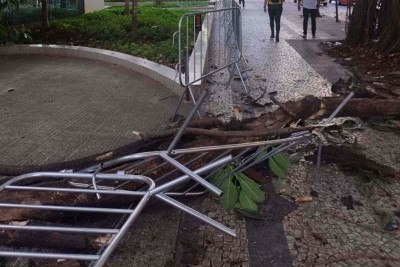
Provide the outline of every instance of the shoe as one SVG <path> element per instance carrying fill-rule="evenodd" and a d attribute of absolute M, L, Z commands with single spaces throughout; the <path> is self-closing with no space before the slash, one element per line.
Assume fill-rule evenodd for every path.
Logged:
<path fill-rule="evenodd" d="M 306 34 L 302 34 L 301 36 L 304 40 L 305 38 L 306 40 L 307 36 Z"/>
<path fill-rule="evenodd" d="M 273 34 L 271 34 L 270 39 L 274 39 L 275 37 L 275 35 Z"/>
<path fill-rule="evenodd" d="M 279 42 L 279 36 L 276 36 L 276 42 Z"/>
<path fill-rule="evenodd" d="M 314 40 L 316 38 L 315 34 L 313 34 L 312 37 Z"/>

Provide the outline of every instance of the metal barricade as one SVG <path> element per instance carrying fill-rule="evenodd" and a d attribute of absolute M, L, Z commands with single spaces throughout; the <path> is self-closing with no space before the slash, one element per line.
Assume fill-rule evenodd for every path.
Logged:
<path fill-rule="evenodd" d="M 109 235 L 108 240 L 97 253 L 93 254 L 40 251 L 35 250 L 30 251 L 13 248 L 0 251 L 0 256 L 57 259 L 73 259 L 87 261 L 91 261 L 94 266 L 103 266 L 126 232 L 140 214 L 146 204 L 151 198 L 155 198 L 176 208 L 231 236 L 236 236 L 235 231 L 170 197 L 178 195 L 182 196 L 199 195 L 209 191 L 219 196 L 223 192 L 207 181 L 213 174 L 228 164 L 233 163 L 232 172 L 241 172 L 295 145 L 308 140 L 313 136 L 311 132 L 306 131 L 295 134 L 287 138 L 255 142 L 211 146 L 138 153 L 129 155 L 91 166 L 77 172 L 68 171 L 32 173 L 19 176 L 0 186 L 0 194 L 10 190 L 20 192 L 32 191 L 37 192 L 55 192 L 67 194 L 77 194 L 96 195 L 98 199 L 107 195 L 126 198 L 131 197 L 140 199 L 138 203 L 133 200 L 131 205 L 127 208 L 100 207 L 95 201 L 93 207 L 66 205 L 46 205 L 38 204 L 34 201 L 30 203 L 12 201 L 0 203 L 0 209 L 30 209 L 61 212 L 114 214 L 124 215 L 116 227 L 105 227 L 58 225 L 40 225 L 0 224 L 0 229 L 11 231 L 43 231 L 56 233 L 98 235 Z M 350 93 L 327 120 L 328 124 L 333 119 L 354 95 Z M 38 178 L 47 181 L 58 181 L 62 178 L 64 183 L 58 186 L 50 186 L 45 183 L 34 184 L 29 180 Z M 316 175 L 317 180 L 319 176 L 320 162 L 322 146 L 319 142 Z M 128 189 L 132 183 L 144 184 L 133 190 Z M 316 126 L 322 133 L 327 124 Z M 207 190 L 196 190 L 200 187 Z M 185 174 L 178 177 L 179 172 Z"/>
<path fill-rule="evenodd" d="M 176 107 L 171 119 L 174 119 L 185 96 L 195 104 L 203 98 L 196 100 L 191 86 L 198 85 L 206 78 L 224 69 L 234 67 L 239 69 L 238 63 L 242 56 L 241 39 L 241 11 L 236 2 L 232 1 L 230 7 L 209 11 L 197 12 L 183 15 L 180 20 L 179 24 L 178 39 L 179 63 L 177 65 L 177 75 L 180 83 L 185 89 Z M 211 39 L 212 41 L 214 50 L 212 56 L 217 63 L 209 67 L 210 54 L 208 49 Z M 194 111 L 200 115 L 197 111 L 199 107 Z"/>
<path fill-rule="evenodd" d="M 179 25 L 178 39 L 179 59 L 179 80 L 181 85 L 185 87 L 196 84 L 203 79 L 217 72 L 236 64 L 240 59 L 242 55 L 241 48 L 241 12 L 239 7 L 233 7 L 209 11 L 192 13 L 183 15 L 180 20 Z M 208 42 L 213 37 L 213 42 L 217 49 L 213 56 L 217 58 L 218 66 L 206 66 L 208 58 L 206 54 Z"/>
<path fill-rule="evenodd" d="M 38 225 L 0 224 L 1 230 L 32 232 L 44 232 L 87 235 L 110 235 L 109 240 L 97 253 L 91 254 L 56 252 L 47 252 L 53 248 L 41 251 L 36 248 L 32 251 L 27 251 L 23 249 L 12 248 L 0 251 L 0 257 L 19 257 L 53 259 L 68 259 L 90 261 L 94 266 L 99 267 L 103 266 L 125 234 L 140 214 L 148 201 L 153 197 L 178 209 L 232 236 L 236 236 L 235 231 L 175 200 L 165 195 L 164 192 L 188 181 L 190 175 L 185 175 L 157 187 L 151 178 L 138 175 L 128 175 L 120 172 L 116 174 L 98 173 L 93 174 L 89 173 L 51 172 L 41 172 L 22 175 L 12 179 L 0 187 L 0 192 L 12 190 L 19 192 L 29 191 L 44 192 L 52 192 L 68 194 L 81 194 L 102 196 L 109 195 L 116 197 L 135 197 L 141 199 L 134 207 L 120 208 L 101 207 L 97 205 L 93 207 L 81 206 L 51 205 L 44 205 L 33 203 L 24 203 L 6 202 L 0 203 L 0 209 L 32 209 L 43 211 L 78 213 L 96 213 L 112 215 L 125 215 L 120 226 L 104 228 L 63 225 Z M 232 156 L 225 156 L 189 173 L 196 176 L 227 164 L 232 160 Z M 48 182 L 63 179 L 67 182 L 63 186 L 29 185 L 30 179 L 43 179 Z M 145 184 L 144 188 L 132 191 L 123 188 L 134 182 Z M 86 185 L 85 181 L 92 182 L 92 186 L 73 186 L 77 185 Z M 94 179 L 99 179 L 104 185 L 93 182 Z M 163 151 L 157 154 L 164 158 Z M 83 183 L 75 182 L 83 179 Z M 117 183 L 121 183 L 118 187 L 114 186 Z M 182 166 L 179 170 L 185 170 Z M 170 158 L 168 161 L 174 162 Z M 144 157 L 147 155 L 139 155 Z"/>
<path fill-rule="evenodd" d="M 236 236 L 235 231 L 168 196 L 186 196 L 201 195 L 208 191 L 220 197 L 222 191 L 207 180 L 218 170 L 230 163 L 234 166 L 231 172 L 241 172 L 275 155 L 311 138 L 313 134 L 308 131 L 295 134 L 287 138 L 256 142 L 176 149 L 177 145 L 193 117 L 198 111 L 208 92 L 204 90 L 196 100 L 191 86 L 222 70 L 227 69 L 231 75 L 235 69 L 245 87 L 238 63 L 242 60 L 241 19 L 241 11 L 236 1 L 222 0 L 223 9 L 193 13 L 183 15 L 179 23 L 178 41 L 179 45 L 179 58 L 178 73 L 180 83 L 185 89 L 175 110 L 174 118 L 186 94 L 195 104 L 166 150 L 136 153 L 94 165 L 78 171 L 47 172 L 26 174 L 12 179 L 0 187 L 0 194 L 10 190 L 21 192 L 29 191 L 46 192 L 60 192 L 68 194 L 83 194 L 96 196 L 99 201 L 105 195 L 136 198 L 128 208 L 90 207 L 59 205 L 43 205 L 31 203 L 0 202 L 0 209 L 29 209 L 83 213 L 118 214 L 123 215 L 116 227 L 102 228 L 79 226 L 22 225 L 0 224 L 0 229 L 14 231 L 45 231 L 74 234 L 79 233 L 99 235 L 110 235 L 109 240 L 96 254 L 83 254 L 29 251 L 11 249 L 0 251 L 0 256 L 57 259 L 73 259 L 91 261 L 94 266 L 103 266 L 128 229 L 134 222 L 150 199 L 155 198 L 183 211 L 231 236 Z M 48 181 L 63 181 L 63 185 L 50 187 L 43 184 L 30 184 L 31 179 L 38 178 Z M 207 66 L 211 55 L 206 55 L 210 38 L 213 38 L 213 66 Z M 328 122 L 335 116 L 351 98 L 351 93 L 331 116 Z M 319 142 L 316 177 L 318 178 L 322 145 Z M 133 190 L 129 189 L 132 183 L 141 184 Z"/>

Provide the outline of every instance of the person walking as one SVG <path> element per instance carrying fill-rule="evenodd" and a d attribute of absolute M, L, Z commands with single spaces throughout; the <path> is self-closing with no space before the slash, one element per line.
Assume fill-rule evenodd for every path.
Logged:
<path fill-rule="evenodd" d="M 245 4 L 245 0 L 239 0 L 239 6 L 241 3 L 244 10 Z"/>
<path fill-rule="evenodd" d="M 268 12 L 270 20 L 271 35 L 270 38 L 273 39 L 275 38 L 276 42 L 279 42 L 280 24 L 281 17 L 283 10 L 283 4 L 284 0 L 264 0 L 264 12 L 266 12 L 268 5 Z M 276 32 L 275 29 L 275 25 L 276 27 Z"/>
<path fill-rule="evenodd" d="M 298 10 L 301 11 L 301 3 L 303 6 L 303 33 L 302 37 L 307 39 L 307 34 L 308 22 L 310 16 L 311 18 L 311 25 L 312 37 L 315 38 L 316 30 L 316 18 L 318 14 L 319 0 L 299 0 L 298 3 Z"/>

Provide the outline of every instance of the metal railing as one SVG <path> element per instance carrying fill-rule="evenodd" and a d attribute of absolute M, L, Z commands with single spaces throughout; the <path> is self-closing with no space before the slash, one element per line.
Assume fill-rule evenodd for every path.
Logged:
<path fill-rule="evenodd" d="M 241 73 L 238 63 L 242 56 L 242 43 L 241 36 L 242 32 L 241 25 L 241 10 L 236 1 L 230 1 L 229 6 L 224 4 L 222 9 L 218 9 L 210 11 L 197 12 L 183 15 L 180 20 L 177 36 L 178 41 L 179 61 L 176 68 L 178 78 L 180 83 L 185 89 L 178 104 L 177 105 L 171 118 L 174 119 L 185 96 L 195 104 L 197 102 L 191 86 L 198 85 L 208 77 L 218 72 L 232 67 L 237 69 L 239 74 Z M 209 64 L 211 57 L 214 62 L 211 67 Z M 214 45 L 209 49 L 210 42 Z"/>
<path fill-rule="evenodd" d="M 17 257 L 59 259 L 70 259 L 94 262 L 93 266 L 102 267 L 124 235 L 137 218 L 149 200 L 153 197 L 174 207 L 232 236 L 236 236 L 235 231 L 167 196 L 164 192 L 181 184 L 187 182 L 190 176 L 199 175 L 224 165 L 232 160 L 232 156 L 225 156 L 194 171 L 169 182 L 157 187 L 152 179 L 139 175 L 130 175 L 123 173 L 112 174 L 102 173 L 93 174 L 89 173 L 51 172 L 43 172 L 26 174 L 12 179 L 0 187 L 1 192 L 9 190 L 21 192 L 28 191 L 51 192 L 70 194 L 93 194 L 98 196 L 111 195 L 115 197 L 135 197 L 141 200 L 132 208 L 123 208 L 95 207 L 80 206 L 48 205 L 7 202 L 0 203 L 0 209 L 32 209 L 44 211 L 79 213 L 96 213 L 118 215 L 129 215 L 122 218 L 122 223 L 120 227 L 101 228 L 76 226 L 26 225 L 0 224 L 1 230 L 32 232 L 54 232 L 68 234 L 97 235 L 111 235 L 108 242 L 95 254 L 89 254 L 65 253 L 41 251 L 25 251 L 14 248 L 0 251 L 0 257 Z M 65 186 L 55 186 L 29 185 L 30 179 L 43 179 L 47 182 L 63 179 L 66 181 Z M 122 188 L 133 182 L 145 184 L 140 190 L 132 191 Z M 92 184 L 92 186 L 81 186 L 92 182 L 94 177 L 107 185 Z M 116 188 L 115 184 L 122 182 L 122 186 Z M 185 167 L 180 167 L 181 171 L 186 172 Z M 159 152 L 160 157 L 164 157 L 163 152 Z M 174 164 L 174 160 L 166 159 Z M 83 179 L 83 183 L 75 182 Z"/>
<path fill-rule="evenodd" d="M 281 139 L 245 143 L 221 145 L 136 153 L 91 166 L 77 172 L 70 171 L 30 173 L 14 178 L 0 186 L 0 193 L 10 190 L 20 192 L 32 191 L 39 192 L 54 192 L 68 194 L 78 194 L 95 195 L 99 199 L 107 195 L 115 197 L 128 197 L 139 198 L 138 205 L 133 199 L 129 208 L 120 208 L 100 207 L 95 201 L 92 207 L 68 205 L 46 205 L 13 201 L 0 203 L 0 209 L 32 209 L 58 212 L 116 214 L 123 216 L 120 220 L 118 227 L 99 228 L 91 226 L 67 225 L 28 225 L 0 224 L 0 229 L 11 231 L 22 231 L 26 232 L 35 231 L 55 232 L 67 234 L 110 235 L 109 240 L 96 254 L 90 254 L 40 251 L 36 249 L 29 251 L 12 248 L 0 251 L 0 256 L 57 259 L 72 259 L 90 261 L 96 266 L 103 266 L 126 232 L 134 222 L 150 199 L 155 198 L 176 208 L 231 236 L 236 236 L 235 231 L 174 199 L 169 196 L 195 196 L 203 194 L 208 191 L 220 196 L 222 191 L 207 181 L 214 174 L 229 163 L 233 165 L 232 172 L 241 172 L 267 159 L 300 143 L 310 140 L 313 136 L 310 130 L 294 134 L 290 137 Z M 353 96 L 351 92 L 331 115 L 328 119 L 327 124 L 334 118 Z M 319 179 L 321 159 L 322 143 L 319 141 L 316 174 L 316 179 Z M 55 186 L 49 186 L 48 181 L 59 181 L 64 178 L 64 184 Z M 144 184 L 133 190 L 127 189 L 133 183 Z M 38 177 L 45 182 L 35 184 L 31 180 L 37 181 Z M 319 125 L 321 133 L 327 125 Z M 142 173 L 133 175 L 128 173 L 138 173 Z M 225 173 L 226 177 L 232 173 Z M 184 176 L 178 176 L 180 172 Z"/>
<path fill-rule="evenodd" d="M 213 74 L 237 63 L 240 59 L 242 55 L 241 46 L 241 12 L 239 7 L 233 7 L 209 11 L 192 13 L 183 15 L 180 20 L 179 25 L 178 39 L 179 59 L 179 78 L 180 84 L 184 87 L 192 85 Z M 217 49 L 213 54 L 219 66 L 206 66 L 208 58 L 206 54 L 208 49 L 203 44 L 207 45 L 211 37 L 214 45 Z"/>
<path fill-rule="evenodd" d="M 47 205 L 7 202 L 0 203 L 0 209 L 28 209 L 85 213 L 121 214 L 117 227 L 103 228 L 80 226 L 19 225 L 5 224 L 0 225 L 0 229 L 11 231 L 47 231 L 71 234 L 82 233 L 94 235 L 111 235 L 109 241 L 95 254 L 62 253 L 42 251 L 24 251 L 17 248 L 0 251 L 0 256 L 13 257 L 35 257 L 53 259 L 73 259 L 91 261 L 94 266 L 103 266 L 126 232 L 138 217 L 148 201 L 153 198 L 157 199 L 179 209 L 229 235 L 236 236 L 235 231 L 174 199 L 169 196 L 195 196 L 210 192 L 218 196 L 222 194 L 221 190 L 208 181 L 218 170 L 229 164 L 233 165 L 232 172 L 241 172 L 297 144 L 311 139 L 313 135 L 308 131 L 295 134 L 287 138 L 255 142 L 177 149 L 177 145 L 193 117 L 198 111 L 208 92 L 204 90 L 196 100 L 190 86 L 226 68 L 232 76 L 232 69 L 236 69 L 244 84 L 238 64 L 242 57 L 241 38 L 241 13 L 236 1 L 222 0 L 223 9 L 185 14 L 179 22 L 178 40 L 180 53 L 178 70 L 180 83 L 186 89 L 175 110 L 174 117 L 186 93 L 195 104 L 166 150 L 137 153 L 96 164 L 75 172 L 71 171 L 31 173 L 15 177 L 0 187 L 1 194 L 10 190 L 21 192 L 29 191 L 46 192 L 55 192 L 67 194 L 83 194 L 96 196 L 99 201 L 103 196 L 128 197 L 136 198 L 128 208 L 99 207 L 95 199 L 92 207 L 60 205 Z M 38 178 L 47 181 L 63 181 L 62 185 L 49 187 L 44 183 L 32 184 L 31 180 Z M 215 66 L 208 66 L 209 55 L 206 49 L 211 38 L 213 42 L 212 56 Z M 330 117 L 329 122 L 343 108 L 353 95 L 351 93 Z M 316 176 L 319 176 L 322 143 L 319 143 Z M 128 189 L 132 183 L 142 185 L 133 190 Z"/>

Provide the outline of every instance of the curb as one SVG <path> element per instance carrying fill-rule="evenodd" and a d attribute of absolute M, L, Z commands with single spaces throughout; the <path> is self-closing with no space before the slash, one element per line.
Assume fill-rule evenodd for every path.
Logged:
<path fill-rule="evenodd" d="M 120 66 L 143 75 L 163 85 L 176 94 L 180 96 L 184 90 L 177 79 L 176 72 L 175 70 L 160 64 L 141 58 L 118 52 L 102 49 L 78 46 L 56 45 L 30 44 L 28 45 L 12 45 L 0 46 L 0 55 L 38 55 L 59 56 L 88 59 L 99 61 Z"/>

